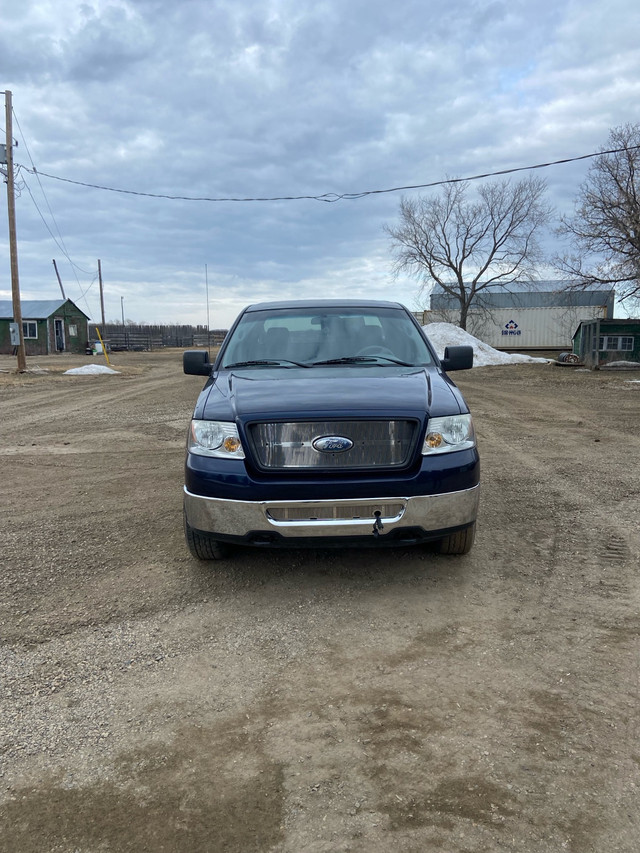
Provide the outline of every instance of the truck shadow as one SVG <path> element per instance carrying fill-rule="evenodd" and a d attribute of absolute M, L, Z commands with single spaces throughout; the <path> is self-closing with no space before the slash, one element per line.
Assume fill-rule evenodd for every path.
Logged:
<path fill-rule="evenodd" d="M 406 547 L 266 549 L 234 547 L 227 559 L 209 562 L 188 559 L 188 568 L 192 581 L 199 591 L 212 593 L 237 588 L 258 590 L 266 586 L 288 588 L 292 591 L 320 584 L 338 593 L 376 587 L 401 587 L 407 585 L 458 583 L 468 576 L 474 561 L 474 553 L 464 556 L 452 557 L 439 554 L 435 543 Z"/>

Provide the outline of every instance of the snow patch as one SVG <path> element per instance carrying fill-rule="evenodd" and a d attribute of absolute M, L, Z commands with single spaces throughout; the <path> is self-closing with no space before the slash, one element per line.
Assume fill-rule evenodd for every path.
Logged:
<path fill-rule="evenodd" d="M 67 370 L 64 375 L 70 375 L 68 374 L 79 375 L 118 374 L 119 372 L 103 365 L 90 364 L 80 367 Z"/>
<path fill-rule="evenodd" d="M 548 363 L 550 359 L 527 356 L 523 354 L 513 354 L 500 352 L 459 327 L 449 323 L 436 322 L 427 324 L 423 328 L 439 357 L 443 358 L 445 346 L 471 345 L 474 352 L 473 367 L 525 363 Z"/>
<path fill-rule="evenodd" d="M 640 363 L 636 362 L 628 361 L 613 361 L 615 362 L 605 363 L 600 365 L 600 369 L 640 369 Z"/>

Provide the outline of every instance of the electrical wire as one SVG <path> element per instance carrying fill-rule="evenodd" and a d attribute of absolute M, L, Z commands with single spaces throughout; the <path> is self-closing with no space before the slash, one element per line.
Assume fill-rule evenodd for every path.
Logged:
<path fill-rule="evenodd" d="M 23 177 L 21 183 L 27 191 L 46 229 L 49 233 L 54 242 L 69 262 L 72 268 L 80 293 L 79 300 L 83 298 L 87 308 L 91 313 L 91 309 L 87 300 L 86 295 L 95 282 L 98 276 L 96 274 L 86 289 L 82 291 L 82 286 L 75 271 L 76 268 L 82 272 L 86 272 L 76 265 L 71 259 L 63 245 L 60 244 L 48 224 L 26 180 Z M 25 167 L 18 167 L 19 172 L 21 168 Z M 86 273 L 90 275 L 91 271 Z"/>
<path fill-rule="evenodd" d="M 449 184 L 469 182 L 487 178 L 546 168 L 640 148 L 640 146 L 629 146 L 631 147 L 612 149 L 531 165 L 499 170 L 460 178 L 448 178 L 426 183 L 400 186 L 390 188 L 340 193 L 329 192 L 319 195 L 296 195 L 264 197 L 200 197 L 151 193 L 112 187 L 84 182 L 62 177 L 37 170 L 35 164 L 32 169 L 22 166 L 26 171 L 55 180 L 76 185 L 115 193 L 170 200 L 206 202 L 265 202 L 311 200 L 333 203 L 343 200 L 357 200 L 368 196 L 437 187 Z"/>
<path fill-rule="evenodd" d="M 80 293 L 79 300 L 83 300 L 91 314 L 91 310 L 86 295 L 97 279 L 97 273 L 84 291 L 78 277 L 76 270 L 88 275 L 94 275 L 93 271 L 85 270 L 73 261 L 66 247 L 63 237 L 34 163 L 29 147 L 14 109 L 11 110 L 22 139 L 26 151 L 32 166 L 32 170 L 18 164 L 16 170 L 18 176 L 21 171 L 33 172 L 36 176 L 39 185 L 50 215 L 60 239 L 59 241 L 49 226 L 24 176 L 21 177 L 21 184 L 27 191 L 42 221 L 53 240 L 71 266 Z"/>
<path fill-rule="evenodd" d="M 87 275 L 92 275 L 93 271 L 86 270 L 75 264 L 72 260 L 66 248 L 62 234 L 56 220 L 47 196 L 45 192 L 37 170 L 29 149 L 26 139 L 14 110 L 12 110 L 15 121 L 17 125 L 32 167 L 32 171 L 25 167 L 20 167 L 27 171 L 31 172 L 35 175 L 46 203 L 49 213 L 60 238 L 62 246 L 58 242 L 49 228 L 48 230 L 52 237 L 71 265 L 72 267 L 76 268 L 81 272 Z M 30 190 L 27 186 L 32 199 L 35 205 L 35 200 Z M 36 204 L 36 208 L 43 219 L 42 215 Z"/>
<path fill-rule="evenodd" d="M 30 196 L 35 208 L 47 230 L 61 252 L 68 258 L 66 251 L 58 241 L 57 237 L 52 231 L 37 203 L 35 198 L 27 182 L 22 178 L 21 182 L 23 187 L 25 187 Z M 25 167 L 18 167 L 19 170 Z"/>

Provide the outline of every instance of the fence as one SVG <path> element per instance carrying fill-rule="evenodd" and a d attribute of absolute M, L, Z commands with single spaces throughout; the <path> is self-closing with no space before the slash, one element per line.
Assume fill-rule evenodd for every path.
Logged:
<path fill-rule="evenodd" d="M 151 350 L 166 347 L 186 348 L 195 347 L 219 346 L 227 335 L 227 330 L 212 329 L 208 331 L 206 326 L 172 325 L 141 325 L 101 324 L 98 327 L 104 341 L 109 343 L 112 350 Z M 95 326 L 90 326 L 90 340 L 98 339 L 95 333 Z"/>

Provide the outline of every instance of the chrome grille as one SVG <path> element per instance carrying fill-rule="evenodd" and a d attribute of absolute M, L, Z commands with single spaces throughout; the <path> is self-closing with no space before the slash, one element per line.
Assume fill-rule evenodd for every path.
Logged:
<path fill-rule="evenodd" d="M 257 462 L 262 468 L 292 468 L 335 469 L 397 467 L 404 465 L 408 462 L 418 424 L 411 420 L 384 420 L 328 421 L 281 423 L 259 423 L 250 425 L 249 432 Z M 337 452 L 322 452 L 314 448 L 313 441 L 324 436 L 336 436 L 348 438 L 354 445 L 348 450 Z"/>

